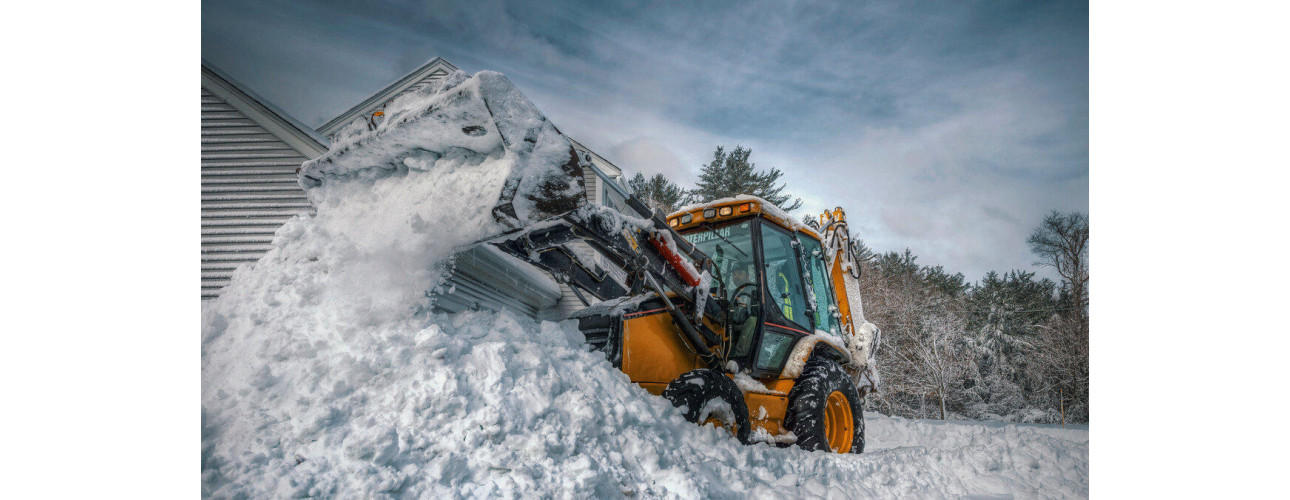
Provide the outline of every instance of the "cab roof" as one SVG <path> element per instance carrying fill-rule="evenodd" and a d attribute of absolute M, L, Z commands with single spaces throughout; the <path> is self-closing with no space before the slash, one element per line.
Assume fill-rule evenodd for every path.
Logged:
<path fill-rule="evenodd" d="M 669 226 L 680 232 L 696 228 L 705 223 L 712 223 L 759 215 L 777 225 L 794 232 L 803 232 L 819 241 L 823 241 L 817 231 L 803 224 L 775 205 L 762 198 L 751 195 L 738 195 L 731 198 L 725 198 L 704 203 L 687 205 L 673 212 L 667 216 Z M 688 221 L 682 222 L 688 214 L 690 217 Z"/>

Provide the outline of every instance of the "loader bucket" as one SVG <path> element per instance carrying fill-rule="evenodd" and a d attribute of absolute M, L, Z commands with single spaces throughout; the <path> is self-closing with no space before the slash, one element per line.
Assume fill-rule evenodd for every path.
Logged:
<path fill-rule="evenodd" d="M 332 179 L 389 175 L 444 158 L 463 158 L 485 168 L 509 168 L 492 210 L 493 217 L 506 229 L 518 229 L 577 209 L 586 203 L 583 173 L 585 159 L 578 154 L 568 139 L 501 73 L 482 71 L 472 76 L 458 70 L 431 86 L 401 95 L 388 102 L 379 115 L 355 120 L 336 134 L 327 154 L 302 164 L 299 181 L 308 194 Z M 507 160 L 483 162 L 482 158 Z"/>

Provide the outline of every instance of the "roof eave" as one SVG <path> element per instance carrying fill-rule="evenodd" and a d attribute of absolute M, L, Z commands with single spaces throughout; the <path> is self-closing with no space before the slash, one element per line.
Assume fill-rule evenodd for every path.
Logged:
<path fill-rule="evenodd" d="M 308 158 L 315 158 L 328 151 L 328 141 L 284 111 L 271 104 L 215 67 L 202 61 L 202 85 L 274 135 Z"/>
<path fill-rule="evenodd" d="M 603 172 L 612 177 L 621 176 L 623 173 L 622 169 L 594 151 L 582 144 L 572 138 L 568 138 L 575 148 L 576 149 L 584 151 L 588 153 L 608 167 L 613 170 L 610 172 Z"/>
<path fill-rule="evenodd" d="M 329 136 L 359 117 L 364 115 L 386 101 L 424 78 L 438 69 L 443 69 L 449 73 L 459 70 L 456 66 L 439 57 L 435 57 L 418 68 L 406 74 L 395 82 L 319 127 L 318 131 L 324 135 Z"/>

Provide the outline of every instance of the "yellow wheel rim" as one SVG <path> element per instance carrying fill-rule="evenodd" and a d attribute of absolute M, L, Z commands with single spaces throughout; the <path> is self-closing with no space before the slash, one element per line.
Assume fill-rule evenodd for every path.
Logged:
<path fill-rule="evenodd" d="M 848 400 L 840 391 L 834 391 L 827 397 L 824 414 L 824 428 L 827 441 L 833 452 L 840 453 L 850 453 L 853 437 L 853 417 Z"/>

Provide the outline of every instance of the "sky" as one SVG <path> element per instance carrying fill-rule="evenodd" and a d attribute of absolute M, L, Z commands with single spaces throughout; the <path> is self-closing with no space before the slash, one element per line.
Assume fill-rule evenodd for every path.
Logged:
<path fill-rule="evenodd" d="M 877 252 L 911 250 L 923 265 L 940 265 L 974 283 L 989 271 L 1025 270 L 1056 279 L 1054 271 L 1038 267 L 1024 240 L 1050 210 L 1088 212 L 1088 2 L 949 1 L 945 2 L 632 2 L 509 2 L 496 0 L 392 2 L 206 0 L 202 4 L 202 58 L 307 125 L 318 127 L 437 55 L 468 72 L 491 70 L 504 73 L 564 132 L 632 174 L 664 173 L 683 187 L 691 187 L 717 145 L 749 147 L 757 168 L 783 170 L 787 193 L 804 199 L 798 217 L 841 205 L 853 232 Z"/>

